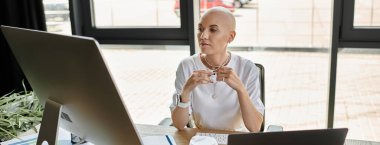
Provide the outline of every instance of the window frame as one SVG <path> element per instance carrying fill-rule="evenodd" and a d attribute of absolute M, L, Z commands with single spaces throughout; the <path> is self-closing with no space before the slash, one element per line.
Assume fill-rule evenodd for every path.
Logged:
<path fill-rule="evenodd" d="M 359 26 L 355 27 L 354 24 L 355 4 L 355 0 L 344 0 L 342 6 L 342 12 L 341 33 L 341 41 L 344 42 L 342 47 L 350 48 L 365 45 L 369 48 L 375 48 L 377 47 L 379 42 L 380 42 L 380 27 L 367 27 Z M 354 43 L 349 43 L 351 42 L 356 42 Z"/>
<path fill-rule="evenodd" d="M 354 28 L 354 20 L 355 0 L 333 0 L 333 14 L 332 21 L 333 21 L 331 38 L 330 61 L 329 79 L 328 96 L 328 104 L 327 108 L 328 112 L 327 121 L 327 128 L 334 128 L 335 109 L 336 87 L 337 65 L 338 53 L 340 48 L 367 48 L 380 49 L 380 29 L 358 27 L 359 28 Z"/>
<path fill-rule="evenodd" d="M 178 28 L 163 27 L 151 28 L 135 28 L 131 27 L 119 28 L 96 28 L 95 26 L 93 13 L 93 0 L 69 0 L 70 6 L 70 14 L 72 22 L 72 26 L 73 34 L 94 37 L 99 43 L 104 44 L 144 44 L 148 45 L 152 44 L 157 45 L 187 45 L 194 46 L 194 40 L 193 33 L 194 35 L 193 12 L 193 2 L 186 0 L 180 0 L 180 23 L 182 25 Z M 195 49 L 192 46 L 191 49 Z"/>

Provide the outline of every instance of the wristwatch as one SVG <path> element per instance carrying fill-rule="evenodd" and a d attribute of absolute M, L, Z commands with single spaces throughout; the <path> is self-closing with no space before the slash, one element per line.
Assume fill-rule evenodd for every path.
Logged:
<path fill-rule="evenodd" d="M 176 106 L 183 108 L 186 108 L 190 106 L 190 101 L 185 103 L 181 102 L 181 94 L 177 94 L 176 97 Z"/>

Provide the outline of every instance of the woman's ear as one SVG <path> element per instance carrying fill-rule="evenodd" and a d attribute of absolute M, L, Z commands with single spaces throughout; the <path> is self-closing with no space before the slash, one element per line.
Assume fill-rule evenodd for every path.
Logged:
<path fill-rule="evenodd" d="M 236 35 L 236 31 L 231 31 L 230 34 L 230 36 L 228 40 L 228 43 L 231 43 L 234 39 Z"/>

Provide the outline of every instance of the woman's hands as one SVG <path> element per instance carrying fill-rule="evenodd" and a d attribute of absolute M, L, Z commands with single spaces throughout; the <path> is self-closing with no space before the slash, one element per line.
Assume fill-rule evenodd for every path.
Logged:
<path fill-rule="evenodd" d="M 221 67 L 215 72 L 210 71 L 206 70 L 202 70 L 194 71 L 187 81 L 186 81 L 182 91 L 181 98 L 181 102 L 186 102 L 190 101 L 189 98 L 189 93 L 197 86 L 201 84 L 205 84 L 212 83 L 211 75 L 216 75 L 216 81 L 223 81 L 237 92 L 239 102 L 241 110 L 244 123 L 248 130 L 252 132 L 257 132 L 260 130 L 261 124 L 263 120 L 263 117 L 254 106 L 249 97 L 249 95 L 244 85 L 233 69 L 228 67 Z M 179 108 L 174 110 L 172 114 L 173 122 L 174 126 L 179 129 L 182 130 L 188 121 L 189 117 L 188 116 L 188 109 Z"/>
<path fill-rule="evenodd" d="M 192 91 L 195 87 L 201 84 L 204 84 L 213 83 L 213 79 L 212 81 L 210 77 L 212 75 L 216 75 L 216 81 L 223 81 L 236 91 L 240 91 L 244 89 L 244 86 L 242 82 L 232 68 L 226 67 L 220 67 L 216 72 L 212 72 L 207 70 L 200 70 L 194 71 L 190 77 L 186 82 L 183 89 L 182 93 L 183 99 L 187 100 L 188 94 L 188 93 Z"/>
<path fill-rule="evenodd" d="M 201 84 L 205 84 L 213 82 L 212 81 L 210 78 L 211 75 L 213 75 L 213 72 L 206 70 L 196 70 L 198 71 L 194 71 L 190 77 L 186 82 L 183 88 L 182 93 L 182 98 L 180 99 L 184 99 L 186 101 L 188 98 L 188 94 L 197 86 Z"/>
<path fill-rule="evenodd" d="M 223 81 L 229 85 L 232 88 L 238 92 L 243 90 L 241 89 L 244 89 L 244 86 L 242 82 L 238 76 L 237 75 L 232 68 L 226 67 L 222 67 L 218 69 L 216 73 L 217 75 L 217 81 Z"/>

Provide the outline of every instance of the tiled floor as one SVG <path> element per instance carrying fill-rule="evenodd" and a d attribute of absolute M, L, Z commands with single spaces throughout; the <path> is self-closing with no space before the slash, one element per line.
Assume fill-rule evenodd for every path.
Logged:
<path fill-rule="evenodd" d="M 251 59 L 256 62 L 262 63 L 266 69 L 266 123 L 282 125 L 287 130 L 321 128 L 326 127 L 327 113 L 327 98 L 329 53 L 311 52 L 269 51 L 233 51 L 233 52 Z M 102 49 L 112 74 L 120 91 L 123 96 L 133 120 L 137 123 L 150 124 L 158 124 L 163 118 L 171 116 L 168 108 L 174 88 L 174 80 L 176 68 L 180 60 L 189 55 L 189 50 L 152 50 L 110 49 Z M 341 53 L 338 58 L 338 68 L 335 119 L 336 127 L 349 127 L 350 130 L 347 138 L 380 141 L 380 84 L 380 54 L 371 54 L 353 53 Z"/>

